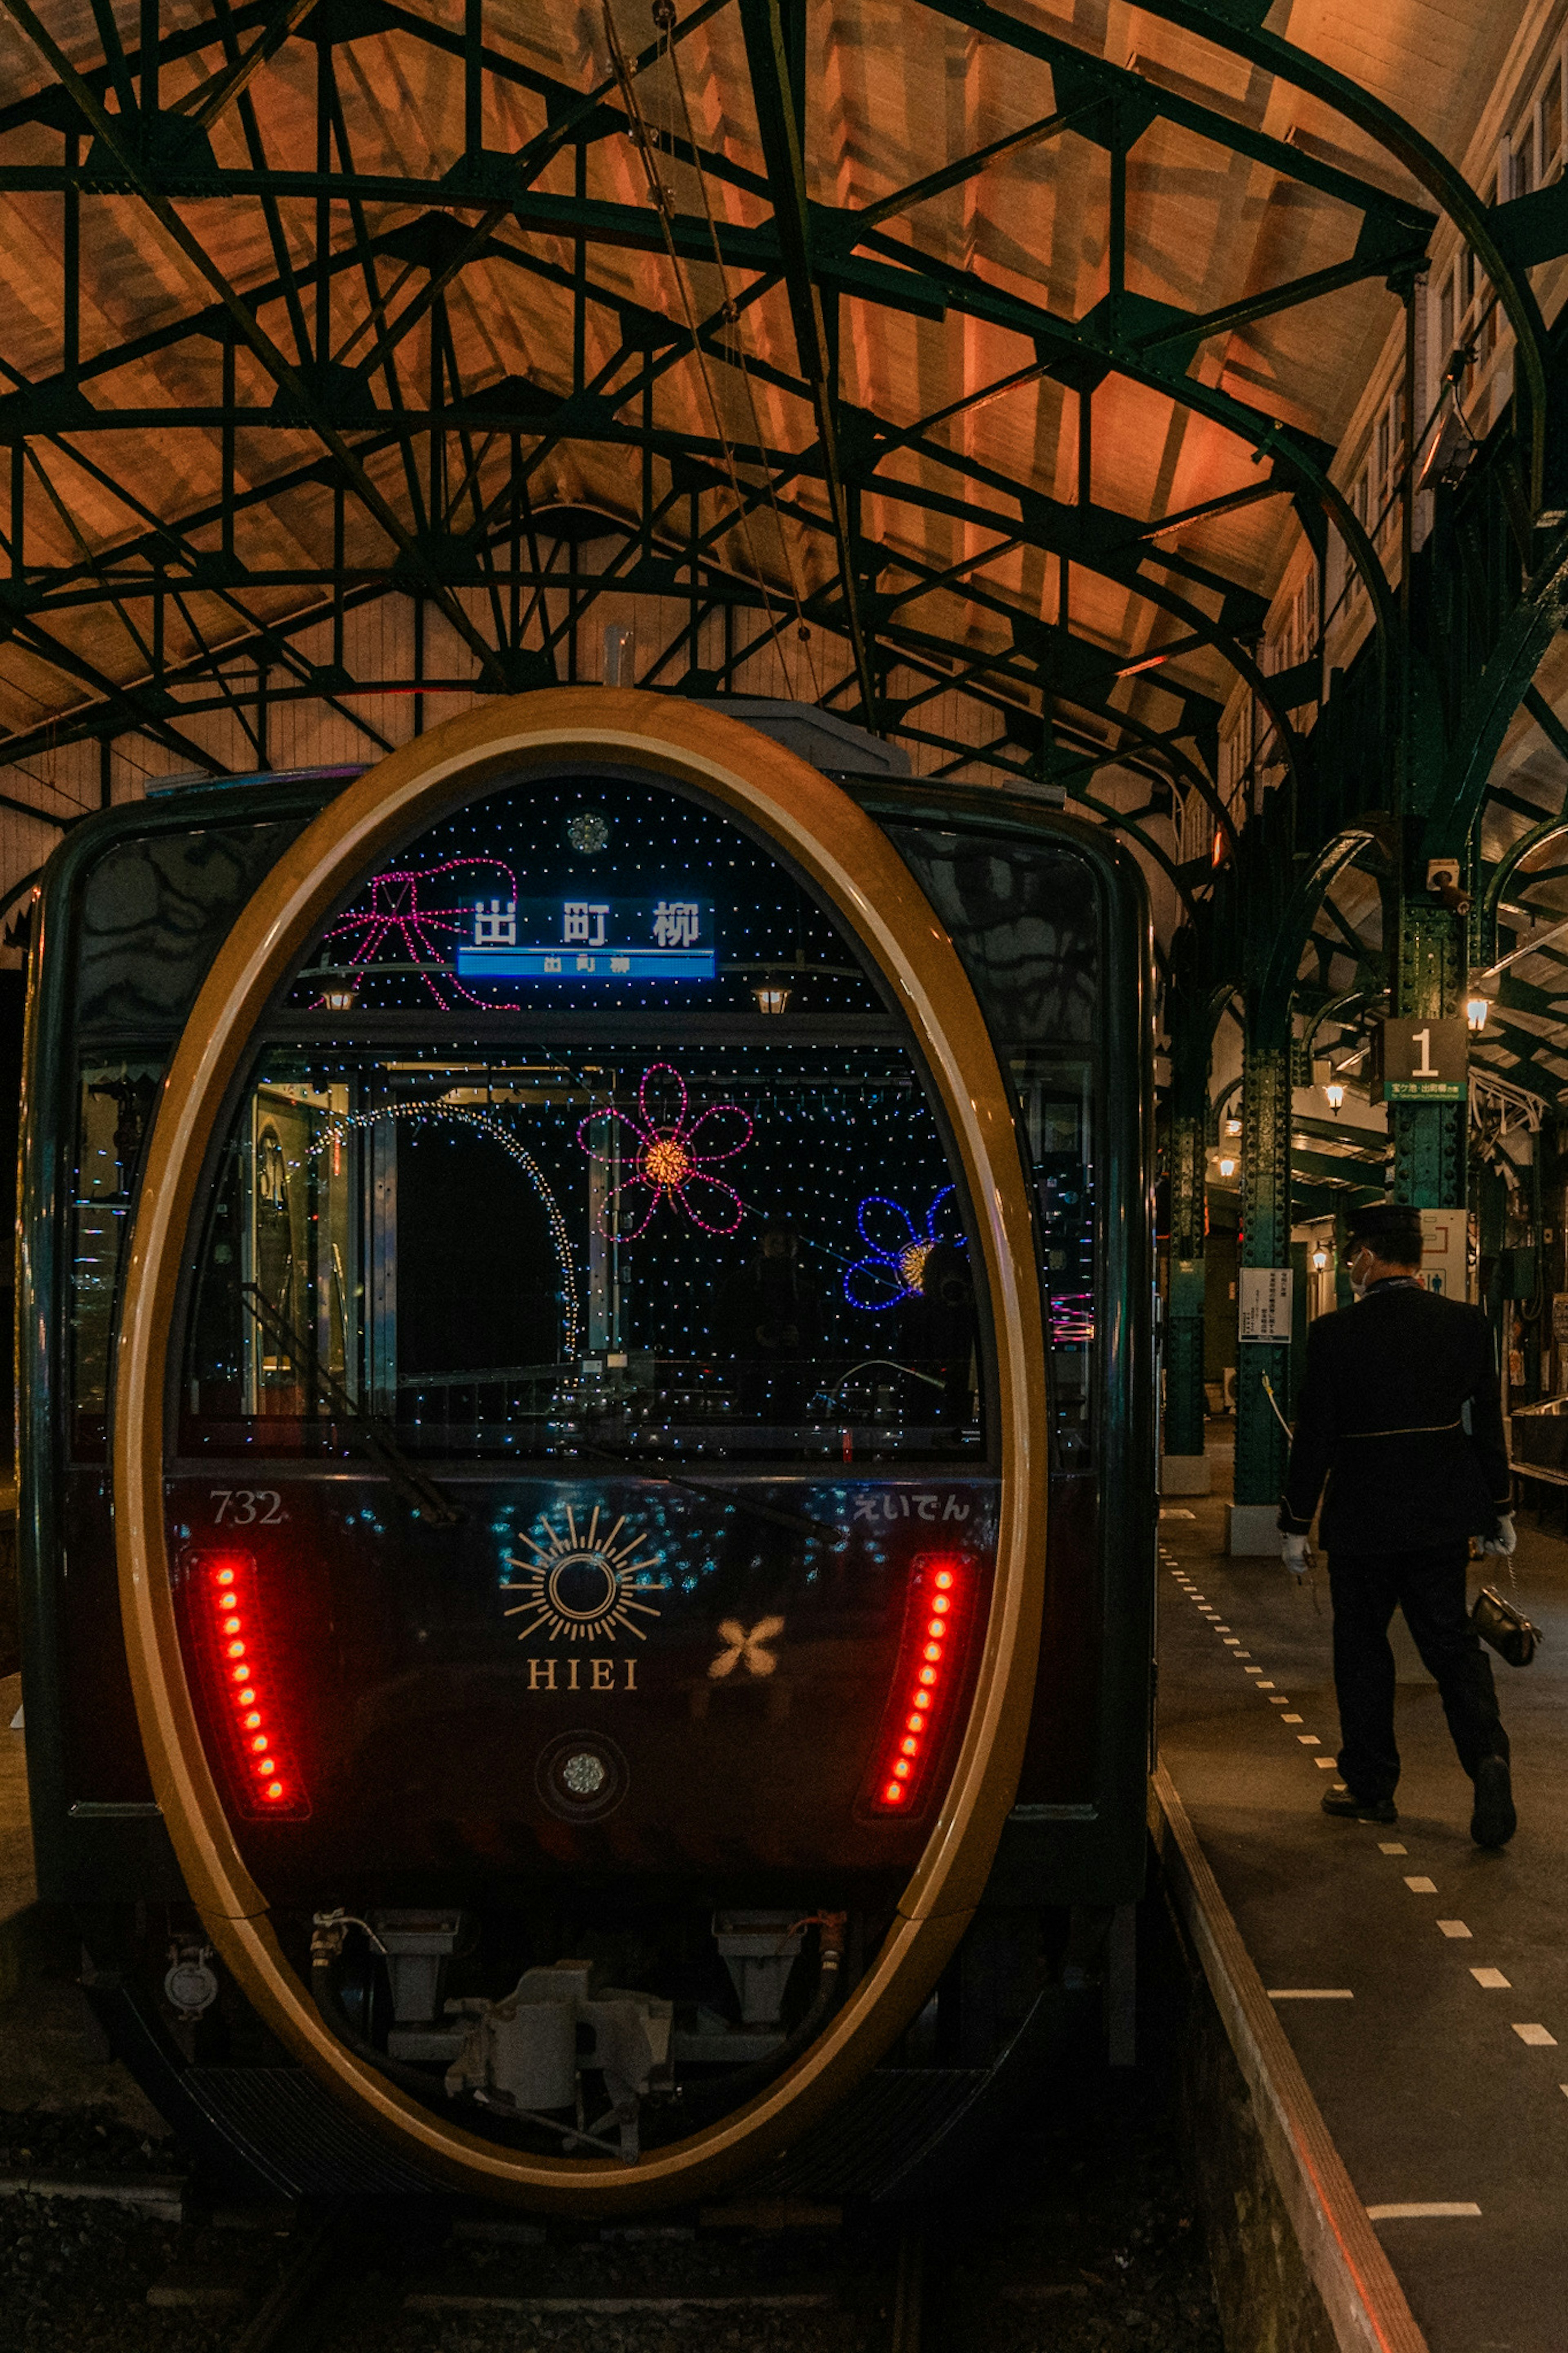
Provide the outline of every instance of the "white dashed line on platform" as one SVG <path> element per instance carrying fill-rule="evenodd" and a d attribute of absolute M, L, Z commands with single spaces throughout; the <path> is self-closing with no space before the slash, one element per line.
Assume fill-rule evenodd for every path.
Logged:
<path fill-rule="evenodd" d="M 1470 1939 L 1472 1933 L 1466 1923 L 1459 1920 L 1437 1920 L 1436 1926 L 1445 1937 L 1455 1939 Z"/>
<path fill-rule="evenodd" d="M 1294 2000 L 1353 2000 L 1353 1990 L 1347 1989 L 1267 1989 L 1267 1998 L 1273 2001 Z"/>
<path fill-rule="evenodd" d="M 1556 2047 L 1557 2039 L 1541 2023 L 1515 2023 L 1512 2030 L 1521 2042 L 1532 2047 Z"/>
<path fill-rule="evenodd" d="M 1297 1734 L 1299 1744 L 1316 1747 L 1321 1746 L 1321 1738 L 1317 1736 L 1303 1734 Z"/>
<path fill-rule="evenodd" d="M 1379 1841 L 1379 1852 L 1385 1856 L 1402 1856 L 1406 1854 L 1408 1851 L 1405 1844 L 1396 1841 Z"/>
<path fill-rule="evenodd" d="M 1292 1713 L 1283 1715 L 1280 1720 L 1285 1723 L 1299 1724 L 1304 1720 L 1300 1713 Z"/>
<path fill-rule="evenodd" d="M 1460 2219 L 1478 2219 L 1481 2212 L 1480 2205 L 1468 2201 L 1426 2201 L 1369 2205 L 1366 2210 L 1369 2221 Z"/>
<path fill-rule="evenodd" d="M 1509 1989 L 1510 1982 L 1500 1968 L 1489 1967 L 1472 1967 L 1470 1973 L 1479 1985 L 1489 1989 Z"/>
<path fill-rule="evenodd" d="M 1238 1662 L 1248 1659 L 1252 1656 L 1247 1651 L 1238 1649 L 1236 1652 L 1236 1657 Z M 1247 1671 L 1250 1672 L 1258 1671 L 1250 1668 Z"/>
<path fill-rule="evenodd" d="M 1250 1666 L 1246 1670 L 1249 1674 L 1261 1677 L 1262 1673 L 1261 1668 L 1255 1666 Z M 1260 1684 L 1260 1688 L 1268 1687 Z"/>
<path fill-rule="evenodd" d="M 1422 1894 L 1435 1894 L 1436 1890 L 1436 1883 L 1429 1876 L 1420 1875 L 1405 1875 L 1405 1883 L 1411 1892 Z"/>
<path fill-rule="evenodd" d="M 1320 1769 L 1337 1770 L 1337 1758 L 1321 1757 L 1313 1760 Z M 1343 1786 L 1336 1784 L 1336 1787 Z"/>

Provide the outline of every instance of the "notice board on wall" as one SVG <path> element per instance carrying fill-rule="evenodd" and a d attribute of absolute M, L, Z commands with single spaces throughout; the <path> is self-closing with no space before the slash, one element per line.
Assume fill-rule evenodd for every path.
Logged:
<path fill-rule="evenodd" d="M 1293 1274 L 1291 1268 L 1242 1268 L 1239 1271 L 1238 1313 L 1238 1339 L 1243 1342 L 1289 1343 L 1291 1336 Z"/>

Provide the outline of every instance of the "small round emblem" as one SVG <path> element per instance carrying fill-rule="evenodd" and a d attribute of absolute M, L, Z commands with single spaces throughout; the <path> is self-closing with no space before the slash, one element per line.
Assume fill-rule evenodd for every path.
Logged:
<path fill-rule="evenodd" d="M 566 828 L 567 839 L 573 849 L 584 855 L 594 855 L 604 849 L 609 839 L 609 824 L 604 815 L 597 810 L 588 809 L 578 812 L 568 822 Z"/>
<path fill-rule="evenodd" d="M 603 1819 L 622 1802 L 629 1786 L 629 1769 L 619 1746 L 599 1731 L 579 1731 L 564 1733 L 551 1740 L 541 1752 L 535 1768 L 535 1787 L 543 1804 L 561 1820 L 584 1823 Z"/>

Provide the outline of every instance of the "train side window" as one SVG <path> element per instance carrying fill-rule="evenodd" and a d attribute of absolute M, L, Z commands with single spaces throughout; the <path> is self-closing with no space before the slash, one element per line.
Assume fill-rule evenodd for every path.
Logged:
<path fill-rule="evenodd" d="M 76 1155 L 69 1231 L 69 1334 L 73 1452 L 78 1460 L 101 1460 L 105 1456 L 114 1332 L 118 1316 L 123 1249 L 149 1123 L 163 1073 L 161 1061 L 119 1059 L 85 1063 L 79 1079 Z"/>
<path fill-rule="evenodd" d="M 1101 1011 L 1101 913 L 1095 880 L 1084 862 L 1061 847 L 919 828 L 894 828 L 894 839 L 949 927 L 1014 1082 L 1030 1160 L 1037 1214 L 1042 1304 L 1048 1335 L 1054 1471 L 1066 1475 L 1096 1469 L 1099 1307 L 1105 1277 L 1097 1206 L 1101 1056 L 1096 1043 Z"/>

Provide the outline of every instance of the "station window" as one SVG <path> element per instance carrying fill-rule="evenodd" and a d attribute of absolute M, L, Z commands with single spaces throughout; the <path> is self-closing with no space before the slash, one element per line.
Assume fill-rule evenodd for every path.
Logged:
<path fill-rule="evenodd" d="M 1563 134 L 1563 97 L 1561 67 L 1554 61 L 1542 90 L 1540 111 L 1540 138 L 1541 179 L 1543 185 L 1561 170 Z"/>
<path fill-rule="evenodd" d="M 1508 185 L 1510 197 L 1517 198 L 1530 192 L 1534 184 L 1534 141 L 1535 130 L 1532 113 L 1527 111 L 1509 138 Z"/>

